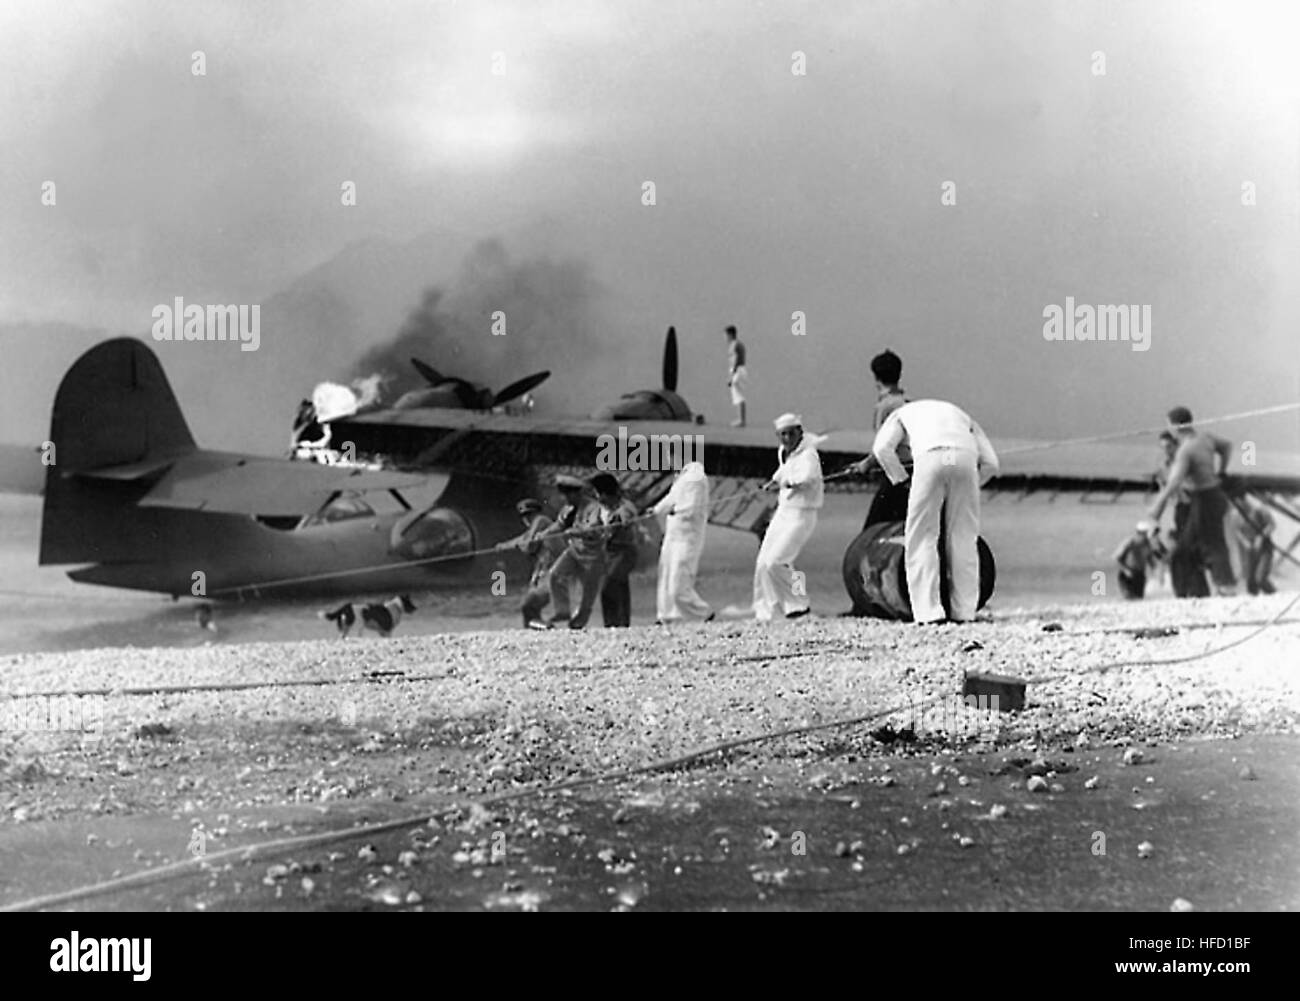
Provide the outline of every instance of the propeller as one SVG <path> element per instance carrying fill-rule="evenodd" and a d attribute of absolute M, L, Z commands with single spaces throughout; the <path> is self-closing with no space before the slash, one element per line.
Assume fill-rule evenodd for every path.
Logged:
<path fill-rule="evenodd" d="M 664 347 L 663 364 L 663 388 L 671 393 L 676 391 L 678 368 L 678 357 L 675 327 L 669 326 Z"/>
<path fill-rule="evenodd" d="M 442 385 L 451 384 L 458 399 L 464 409 L 487 409 L 484 404 L 487 392 L 469 381 L 455 377 L 444 377 Z"/>
<path fill-rule="evenodd" d="M 514 399 L 530 391 L 550 377 L 550 370 L 534 373 L 507 386 L 494 395 L 487 389 L 467 380 L 452 376 L 446 376 L 418 358 L 412 357 L 410 361 L 415 369 L 434 388 L 450 385 L 463 409 L 486 410 Z"/>
<path fill-rule="evenodd" d="M 548 369 L 523 378 L 509 385 L 498 392 L 492 400 L 492 406 L 498 406 L 525 394 L 545 381 L 551 374 Z"/>
<path fill-rule="evenodd" d="M 417 358 L 413 357 L 409 360 L 420 375 L 426 379 L 431 386 L 435 386 L 444 381 L 445 377 L 426 363 Z"/>

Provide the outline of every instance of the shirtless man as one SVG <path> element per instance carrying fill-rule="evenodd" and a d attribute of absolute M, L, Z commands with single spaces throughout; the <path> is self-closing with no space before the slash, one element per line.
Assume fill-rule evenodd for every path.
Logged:
<path fill-rule="evenodd" d="M 738 340 L 736 326 L 727 326 L 726 331 L 728 342 L 728 386 L 730 390 L 733 405 L 737 408 L 738 418 L 732 422 L 732 426 L 744 427 L 746 423 L 746 397 L 745 393 L 748 383 L 745 345 Z"/>
<path fill-rule="evenodd" d="M 1229 502 L 1221 486 L 1221 479 L 1231 458 L 1232 442 L 1194 429 L 1189 408 L 1178 406 L 1168 412 L 1170 428 L 1179 444 L 1165 482 L 1148 512 L 1149 520 L 1157 525 L 1168 502 L 1178 496 L 1180 489 L 1185 491 L 1188 505 L 1186 521 L 1181 531 L 1175 533 L 1176 548 L 1195 549 L 1208 567 L 1217 592 L 1225 596 L 1235 594 L 1236 581 L 1232 569 L 1226 541 L 1224 521 Z"/>

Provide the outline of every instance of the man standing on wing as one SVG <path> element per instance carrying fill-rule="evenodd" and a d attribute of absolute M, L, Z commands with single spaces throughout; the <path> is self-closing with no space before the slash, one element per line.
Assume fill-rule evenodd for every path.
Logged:
<path fill-rule="evenodd" d="M 754 616 L 761 621 L 770 621 L 778 609 L 791 619 L 807 615 L 810 610 L 805 587 L 795 588 L 796 574 L 793 564 L 815 529 L 824 494 L 821 461 L 813 439 L 804 434 L 801 416 L 786 412 L 774 422 L 781 445 L 778 451 L 779 467 L 763 490 L 779 490 L 778 507 L 767 528 L 757 557 L 753 590 Z"/>
<path fill-rule="evenodd" d="M 914 466 L 905 526 L 905 554 L 909 596 L 915 623 L 941 623 L 946 617 L 941 600 L 939 543 L 941 511 L 943 516 L 950 581 L 951 618 L 955 621 L 969 621 L 975 618 L 979 594 L 979 566 L 978 551 L 980 486 L 999 472 L 998 458 L 981 427 L 960 408 L 942 400 L 921 400 L 901 405 L 888 417 L 874 440 L 873 453 L 894 485 L 909 478 L 896 452 L 905 436 L 910 443 Z"/>
<path fill-rule="evenodd" d="M 731 422 L 733 426 L 745 427 L 746 419 L 746 398 L 745 394 L 748 384 L 745 346 L 738 339 L 736 326 L 726 327 L 726 333 L 728 340 L 728 364 L 729 370 L 728 381 L 732 402 L 738 412 L 738 419 Z"/>

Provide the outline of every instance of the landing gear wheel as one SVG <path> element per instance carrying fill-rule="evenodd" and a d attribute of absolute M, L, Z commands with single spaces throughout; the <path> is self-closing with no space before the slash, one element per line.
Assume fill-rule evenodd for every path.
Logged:
<path fill-rule="evenodd" d="M 856 615 L 910 621 L 911 609 L 907 585 L 902 522 L 881 522 L 864 529 L 847 547 L 842 566 L 842 576 Z M 996 564 L 991 550 L 981 536 L 977 541 L 980 570 L 980 581 L 978 607 L 983 608 L 993 594 L 996 582 Z M 947 571 L 945 565 L 941 587 L 943 606 L 948 607 Z"/>

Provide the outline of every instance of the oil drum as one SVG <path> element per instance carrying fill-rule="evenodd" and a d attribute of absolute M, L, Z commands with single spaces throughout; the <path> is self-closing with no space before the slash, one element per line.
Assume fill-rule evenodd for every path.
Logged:
<path fill-rule="evenodd" d="M 842 570 L 846 588 L 853 601 L 855 615 L 910 621 L 912 617 L 906 575 L 903 521 L 884 521 L 869 525 L 850 544 L 845 552 Z M 980 581 L 978 607 L 983 607 L 992 595 L 996 577 L 996 568 L 991 550 L 981 537 L 977 541 L 980 570 Z M 949 608 L 946 561 L 941 547 L 941 596 L 945 609 Z"/>

